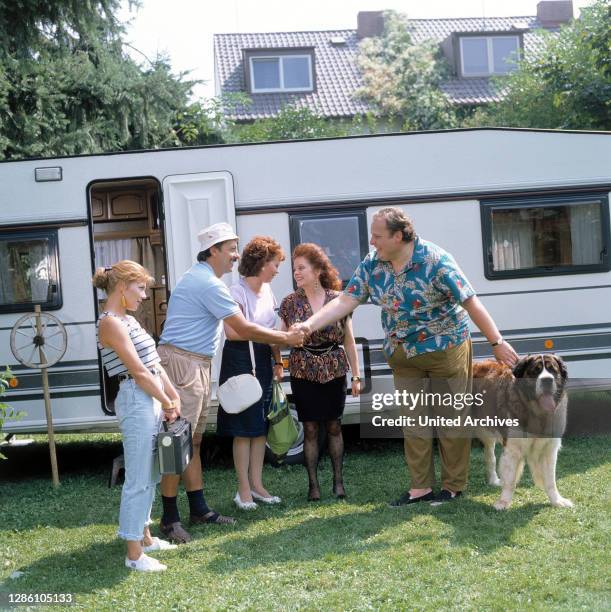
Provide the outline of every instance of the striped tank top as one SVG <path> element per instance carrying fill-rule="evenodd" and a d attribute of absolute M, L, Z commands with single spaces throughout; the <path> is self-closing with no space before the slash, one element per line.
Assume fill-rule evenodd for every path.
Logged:
<path fill-rule="evenodd" d="M 101 313 L 96 324 L 96 332 L 97 344 L 101 354 L 103 363 L 109 377 L 115 376 L 120 374 L 127 373 L 127 369 L 113 349 L 101 346 L 99 339 L 99 321 L 106 316 L 113 316 L 126 325 L 130 337 L 140 359 L 145 366 L 150 369 L 155 365 L 160 363 L 160 358 L 157 352 L 154 339 L 149 335 L 133 317 L 127 316 L 124 318 L 106 311 Z"/>

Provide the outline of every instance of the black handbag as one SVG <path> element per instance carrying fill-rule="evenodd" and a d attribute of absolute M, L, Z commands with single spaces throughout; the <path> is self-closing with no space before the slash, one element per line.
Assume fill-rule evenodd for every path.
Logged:
<path fill-rule="evenodd" d="M 162 421 L 157 437 L 155 449 L 159 459 L 160 474 L 172 474 L 179 475 L 183 473 L 190 461 L 193 455 L 193 450 L 191 426 L 188 420 L 179 418 L 170 424 L 166 421 Z"/>

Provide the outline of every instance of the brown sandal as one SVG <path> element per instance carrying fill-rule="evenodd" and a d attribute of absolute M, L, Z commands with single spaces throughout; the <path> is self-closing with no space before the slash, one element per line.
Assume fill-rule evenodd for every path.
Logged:
<path fill-rule="evenodd" d="M 190 542 L 192 538 L 189 533 L 185 530 L 180 522 L 174 522 L 167 526 L 160 523 L 159 528 L 162 534 L 167 537 L 168 540 L 177 544 L 182 544 Z"/>
<path fill-rule="evenodd" d="M 207 524 L 234 525 L 237 521 L 232 517 L 222 515 L 214 511 L 211 511 L 203 515 L 190 515 L 190 525 Z"/>

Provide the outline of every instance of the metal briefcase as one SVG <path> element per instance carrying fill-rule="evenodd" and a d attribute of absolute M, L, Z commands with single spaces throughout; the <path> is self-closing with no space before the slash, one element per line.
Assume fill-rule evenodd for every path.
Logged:
<path fill-rule="evenodd" d="M 192 436 L 190 423 L 184 419 L 180 418 L 170 425 L 167 421 L 162 421 L 157 438 L 157 444 L 156 446 L 159 459 L 160 474 L 182 474 L 192 458 L 193 452 Z"/>

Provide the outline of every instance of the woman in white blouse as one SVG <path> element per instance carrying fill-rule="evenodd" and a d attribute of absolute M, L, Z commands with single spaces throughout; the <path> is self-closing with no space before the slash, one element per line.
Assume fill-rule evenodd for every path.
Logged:
<path fill-rule="evenodd" d="M 237 507 L 244 510 L 255 510 L 258 502 L 269 504 L 280 503 L 280 498 L 269 493 L 262 481 L 262 473 L 268 424 L 266 416 L 269 411 L 272 392 L 272 379 L 282 380 L 283 371 L 279 347 L 253 342 L 256 367 L 256 375 L 264 392 L 260 400 L 239 414 L 229 414 L 219 407 L 217 419 L 217 434 L 227 436 L 233 436 L 233 457 L 238 480 L 238 490 L 233 500 Z M 245 317 L 250 321 L 272 329 L 276 326 L 276 301 L 269 284 L 278 272 L 279 265 L 285 258 L 281 246 L 270 237 L 256 236 L 244 248 L 239 266 L 240 280 L 230 288 L 231 295 L 239 305 Z M 243 340 L 229 325 L 225 324 L 226 341 L 224 345 L 219 384 L 231 377 L 252 371 L 249 343 Z"/>

